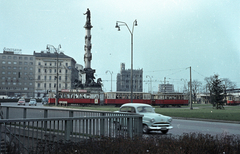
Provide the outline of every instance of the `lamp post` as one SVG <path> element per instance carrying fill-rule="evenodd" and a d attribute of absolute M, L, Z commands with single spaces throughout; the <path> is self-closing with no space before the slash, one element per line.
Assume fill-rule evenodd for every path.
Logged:
<path fill-rule="evenodd" d="M 131 103 L 133 103 L 133 38 L 134 26 L 137 26 L 137 20 L 134 20 L 132 28 L 132 31 L 131 31 L 126 23 L 121 21 L 117 21 L 116 24 L 115 28 L 118 28 L 118 31 L 120 31 L 120 26 L 126 26 L 128 29 L 131 35 Z"/>
<path fill-rule="evenodd" d="M 112 75 L 114 73 L 108 70 L 106 72 L 107 75 L 108 71 L 111 75 L 111 93 L 112 91 Z"/>
<path fill-rule="evenodd" d="M 49 43 L 46 48 L 47 50 L 51 50 L 50 49 L 51 46 L 55 51 L 57 55 L 57 74 L 56 79 L 57 77 L 56 90 L 56 97 L 55 106 L 59 105 L 58 104 L 58 97 L 59 99 L 58 90 L 58 74 L 59 76 L 58 69 L 58 55 L 61 47 L 60 43 L 57 50 L 53 45 L 49 45 Z"/>

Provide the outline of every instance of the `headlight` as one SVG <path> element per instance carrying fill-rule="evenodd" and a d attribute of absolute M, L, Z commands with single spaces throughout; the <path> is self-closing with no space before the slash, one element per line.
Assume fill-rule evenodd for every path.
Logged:
<path fill-rule="evenodd" d="M 151 119 L 150 122 L 153 123 L 155 122 L 155 119 Z"/>
<path fill-rule="evenodd" d="M 172 118 L 169 118 L 168 121 L 171 122 L 172 120 Z"/>

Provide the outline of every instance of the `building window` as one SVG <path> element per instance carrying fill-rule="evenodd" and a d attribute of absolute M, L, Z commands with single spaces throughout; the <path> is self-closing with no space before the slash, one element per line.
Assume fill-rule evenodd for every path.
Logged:
<path fill-rule="evenodd" d="M 57 73 L 56 68 L 54 72 L 56 73 L 56 71 Z"/>
<path fill-rule="evenodd" d="M 14 62 L 12 63 L 16 65 L 17 63 L 18 62 Z"/>
<path fill-rule="evenodd" d="M 41 71 L 41 69 L 38 69 L 38 73 L 42 72 Z"/>
<path fill-rule="evenodd" d="M 8 59 L 11 59 L 11 56 L 8 56 Z"/>
<path fill-rule="evenodd" d="M 2 59 L 6 59 L 6 56 L 2 56 Z"/>
<path fill-rule="evenodd" d="M 24 60 L 28 60 L 28 57 L 24 57 Z"/>
<path fill-rule="evenodd" d="M 30 66 L 30 70 L 33 70 L 32 66 L 31 68 Z"/>
<path fill-rule="evenodd" d="M 17 56 L 14 56 L 13 59 L 17 59 Z"/>
<path fill-rule="evenodd" d="M 51 76 L 49 76 L 49 80 L 51 80 Z"/>
<path fill-rule="evenodd" d="M 47 63 L 45 63 L 45 66 L 47 66 Z"/>
<path fill-rule="evenodd" d="M 30 60 L 33 60 L 33 57 L 30 57 Z"/>
<path fill-rule="evenodd" d="M 47 69 L 45 69 L 45 73 L 47 73 Z"/>
<path fill-rule="evenodd" d="M 40 88 L 40 83 L 38 83 L 38 88 Z"/>
<path fill-rule="evenodd" d="M 33 62 L 28 63 L 31 65 L 33 65 Z"/>
<path fill-rule="evenodd" d="M 44 88 L 46 88 L 46 83 L 44 83 Z"/>
<path fill-rule="evenodd" d="M 15 75 L 18 73 L 14 72 L 12 73 Z"/>
<path fill-rule="evenodd" d="M 50 63 L 50 66 L 52 66 L 52 63 Z"/>
<path fill-rule="evenodd" d="M 66 63 L 66 66 L 68 66 L 68 63 Z"/>
<path fill-rule="evenodd" d="M 28 62 L 24 62 L 24 65 L 28 65 Z"/>
<path fill-rule="evenodd" d="M 8 64 L 11 64 L 11 62 L 8 62 Z"/>
<path fill-rule="evenodd" d="M 65 81 L 67 81 L 67 76 L 65 76 Z"/>
<path fill-rule="evenodd" d="M 2 66 L 2 69 L 6 69 L 6 67 L 4 66 Z"/>
<path fill-rule="evenodd" d="M 2 85 L 5 85 L 5 82 L 2 82 Z"/>
<path fill-rule="evenodd" d="M 24 70 L 28 70 L 28 68 L 26 67 L 24 67 Z"/>
<path fill-rule="evenodd" d="M 11 69 L 11 66 L 8 66 L 8 69 Z"/>
<path fill-rule="evenodd" d="M 5 64 L 7 62 L 3 61 L 2 60 L 2 64 Z"/>
<path fill-rule="evenodd" d="M 61 84 L 59 84 L 59 88 L 61 88 Z"/>
<path fill-rule="evenodd" d="M 66 72 L 67 75 L 68 71 L 67 68 L 65 72 Z"/>
<path fill-rule="evenodd" d="M 30 86 L 33 85 L 31 82 L 29 84 Z"/>
<path fill-rule="evenodd" d="M 17 69 L 16 65 L 15 67 L 14 65 L 13 69 Z"/>
<path fill-rule="evenodd" d="M 50 69 L 49 72 L 52 73 L 52 69 Z"/>
<path fill-rule="evenodd" d="M 51 83 L 49 83 L 49 88 L 51 88 Z"/>
<path fill-rule="evenodd" d="M 23 67 L 19 67 L 20 71 L 22 68 Z"/>
<path fill-rule="evenodd" d="M 59 76 L 59 80 L 61 80 L 61 76 Z"/>
<path fill-rule="evenodd" d="M 41 65 L 41 62 L 39 62 L 38 65 Z"/>
<path fill-rule="evenodd" d="M 40 74 L 38 77 L 38 80 L 40 80 Z"/>
<path fill-rule="evenodd" d="M 47 78 L 45 75 L 44 77 L 45 81 Z"/>
<path fill-rule="evenodd" d="M 19 60 L 22 60 L 22 57 L 19 57 Z"/>
<path fill-rule="evenodd" d="M 19 62 L 19 65 L 22 65 L 22 62 Z"/>

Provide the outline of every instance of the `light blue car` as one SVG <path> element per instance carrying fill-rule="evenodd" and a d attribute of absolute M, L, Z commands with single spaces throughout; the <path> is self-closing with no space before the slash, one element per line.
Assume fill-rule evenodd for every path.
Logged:
<path fill-rule="evenodd" d="M 151 131 L 160 131 L 164 134 L 166 134 L 169 130 L 173 128 L 171 124 L 172 120 L 172 118 L 168 116 L 165 116 L 157 113 L 156 114 L 154 109 L 151 105 L 139 103 L 126 103 L 120 107 L 120 110 L 116 112 L 123 112 L 134 113 L 143 115 L 143 122 L 142 120 L 143 126 L 143 133 L 148 133 Z"/>
<path fill-rule="evenodd" d="M 34 105 L 35 105 L 36 107 L 37 103 L 36 99 L 30 99 L 29 104 L 29 106 Z"/>

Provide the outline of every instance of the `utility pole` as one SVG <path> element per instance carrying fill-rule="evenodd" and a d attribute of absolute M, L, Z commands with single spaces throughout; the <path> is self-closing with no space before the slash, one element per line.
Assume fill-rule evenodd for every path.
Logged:
<path fill-rule="evenodd" d="M 190 109 L 192 110 L 193 109 L 192 106 L 192 83 L 191 70 L 191 65 L 190 67 Z"/>

